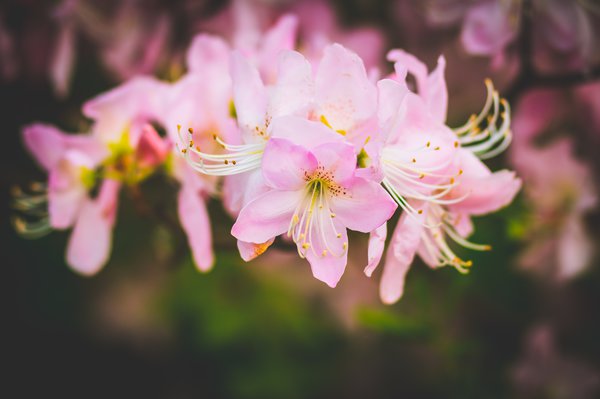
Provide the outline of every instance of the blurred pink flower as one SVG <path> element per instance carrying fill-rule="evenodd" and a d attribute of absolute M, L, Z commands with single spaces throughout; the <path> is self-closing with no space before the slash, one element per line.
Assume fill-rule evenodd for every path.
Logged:
<path fill-rule="evenodd" d="M 385 39 L 383 32 L 375 27 L 367 27 L 345 28 L 341 26 L 334 10 L 329 2 L 321 0 L 309 0 L 295 3 L 290 10 L 299 18 L 299 27 L 300 47 L 303 54 L 312 62 L 317 62 L 321 57 L 324 49 L 331 43 L 339 43 L 350 50 L 358 54 L 369 71 L 373 68 L 378 68 L 383 62 Z"/>
<path fill-rule="evenodd" d="M 586 232 L 584 215 L 598 204 L 597 193 L 592 181 L 591 172 L 585 164 L 573 158 L 573 150 L 571 141 L 565 137 L 539 149 L 531 146 L 515 146 L 512 156 L 513 163 L 525 181 L 525 196 L 531 204 L 531 220 L 524 235 L 529 246 L 519 259 L 522 267 L 546 277 L 560 281 L 575 277 L 585 269 L 594 253 L 594 243 Z"/>
<path fill-rule="evenodd" d="M 526 338 L 524 352 L 512 372 L 512 378 L 518 398 L 524 398 L 541 397 L 590 399 L 596 397 L 600 384 L 600 373 L 586 364 L 563 355 L 556 347 L 554 333 L 548 325 L 539 325 L 531 329 Z"/>
<path fill-rule="evenodd" d="M 50 227 L 57 229 L 74 228 L 67 249 L 67 262 L 76 271 L 85 275 L 95 274 L 107 261 L 110 252 L 112 229 L 115 217 L 119 186 L 118 181 L 106 180 L 101 183 L 98 197 L 92 198 L 88 192 L 96 185 L 95 170 L 107 154 L 105 146 L 92 135 L 71 135 L 62 133 L 57 129 L 47 125 L 35 124 L 24 128 L 23 135 L 26 146 L 49 176 L 48 193 L 48 210 Z"/>
<path fill-rule="evenodd" d="M 446 28 L 462 21 L 461 41 L 466 51 L 472 54 L 490 56 L 494 67 L 502 67 L 507 59 L 514 55 L 508 51 L 520 32 L 523 9 L 523 2 L 512 0 L 507 1 L 479 0 L 469 4 L 461 1 L 443 0 L 434 0 L 427 3 L 427 12 L 428 20 L 432 25 Z M 533 49 L 533 56 L 537 67 L 544 69 L 553 69 L 557 63 L 568 68 L 580 68 L 590 64 L 594 57 L 595 37 L 591 17 L 582 4 L 573 1 L 551 0 L 531 0 L 531 27 L 534 44 Z"/>

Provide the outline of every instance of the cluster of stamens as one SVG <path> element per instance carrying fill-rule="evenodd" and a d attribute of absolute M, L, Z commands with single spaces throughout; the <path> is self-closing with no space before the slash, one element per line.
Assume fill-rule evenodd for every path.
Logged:
<path fill-rule="evenodd" d="M 324 257 L 328 256 L 341 257 L 345 255 L 348 246 L 348 242 L 342 242 L 343 236 L 336 226 L 334 220 L 336 216 L 331 210 L 329 202 L 330 196 L 342 196 L 348 194 L 345 188 L 333 181 L 333 175 L 320 166 L 312 173 L 305 172 L 306 190 L 302 200 L 296 208 L 289 225 L 287 234 L 297 245 L 299 255 L 304 258 L 310 250 L 316 257 Z M 335 236 L 334 242 L 329 238 Z"/>
<path fill-rule="evenodd" d="M 432 145 L 429 140 L 425 144 L 410 152 L 415 155 L 409 162 L 403 161 L 393 156 L 393 150 L 385 148 L 382 153 L 382 164 L 384 177 L 382 183 L 392 197 L 404 211 L 408 212 L 412 217 L 422 214 L 422 210 L 414 208 L 407 199 L 422 201 L 438 204 L 451 204 L 461 201 L 464 197 L 450 199 L 444 198 L 458 183 L 457 177 L 463 173 L 460 169 L 455 175 L 442 172 L 451 162 L 450 158 L 441 164 L 428 167 L 419 166 L 418 158 L 419 154 L 440 151 L 441 147 Z M 441 183 L 428 182 L 424 181 L 425 177 L 430 177 Z M 459 143 L 455 142 L 453 146 L 457 147 Z"/>
<path fill-rule="evenodd" d="M 445 240 L 446 235 L 459 245 L 466 248 L 479 251 L 486 251 L 492 248 L 488 245 L 475 244 L 465 239 L 457 232 L 455 227 L 459 220 L 453 215 L 446 212 L 440 205 L 433 204 L 429 206 L 426 218 L 426 222 L 431 224 L 436 223 L 438 225 L 423 230 L 421 236 L 422 242 L 426 252 L 430 259 L 437 262 L 437 266 L 440 267 L 449 265 L 455 268 L 462 273 L 468 273 L 469 269 L 472 265 L 472 260 L 464 260 L 457 256 Z"/>
<path fill-rule="evenodd" d="M 225 153 L 219 154 L 215 154 L 203 152 L 199 146 L 194 143 L 193 136 L 194 132 L 192 128 L 188 128 L 188 135 L 187 139 L 182 138 L 181 127 L 179 124 L 177 127 L 181 143 L 187 143 L 184 145 L 178 144 L 178 148 L 188 164 L 197 171 L 208 175 L 219 176 L 232 175 L 246 172 L 259 168 L 266 142 L 260 142 L 251 144 L 235 145 L 227 144 L 215 134 L 213 138 L 217 145 L 223 149 Z"/>
<path fill-rule="evenodd" d="M 13 198 L 12 207 L 17 213 L 12 218 L 12 223 L 16 231 L 25 238 L 35 239 L 50 233 L 52 229 L 49 222 L 48 205 L 47 184 L 36 182 L 30 185 L 27 192 L 18 187 L 13 187 L 11 193 Z"/>
<path fill-rule="evenodd" d="M 481 159 L 489 159 L 501 153 L 508 148 L 512 140 L 512 133 L 510 129 L 510 107 L 508 103 L 505 99 L 499 97 L 499 93 L 494 88 L 491 80 L 486 79 L 485 83 L 487 90 L 487 96 L 486 101 L 480 113 L 470 117 L 466 124 L 454 130 L 458 137 L 461 146 L 477 155 Z"/>

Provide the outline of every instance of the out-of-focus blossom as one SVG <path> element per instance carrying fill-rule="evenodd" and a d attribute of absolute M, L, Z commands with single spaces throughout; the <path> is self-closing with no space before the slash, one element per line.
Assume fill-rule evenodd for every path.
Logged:
<path fill-rule="evenodd" d="M 73 228 L 67 251 L 67 262 L 77 271 L 86 275 L 96 274 L 107 261 L 110 253 L 112 230 L 115 220 L 119 190 L 122 185 L 135 185 L 142 181 L 159 165 L 164 161 L 168 152 L 168 146 L 149 123 L 159 119 L 161 92 L 166 86 L 154 80 L 140 78 L 90 100 L 84 106 L 84 113 L 95 121 L 90 134 L 82 135 L 67 135 L 53 127 L 39 124 L 26 128 L 23 133 L 25 142 L 28 148 L 48 174 L 48 203 L 49 225 L 56 229 Z"/>
<path fill-rule="evenodd" d="M 381 31 L 374 27 L 359 27 L 352 29 L 344 29 L 338 22 L 334 11 L 328 1 L 316 0 L 309 0 L 295 3 L 291 11 L 299 17 L 299 27 L 300 47 L 303 54 L 312 62 L 316 62 L 321 56 L 324 49 L 332 42 L 336 42 L 358 54 L 369 71 L 380 66 L 383 60 L 385 39 Z"/>
<path fill-rule="evenodd" d="M 119 183 L 113 180 L 107 180 L 101 183 L 99 194 L 93 199 L 88 192 L 97 185 L 95 170 L 107 154 L 106 148 L 93 136 L 67 135 L 50 126 L 37 124 L 26 128 L 23 133 L 25 144 L 43 169 L 49 174 L 47 199 L 49 219 L 49 225 L 56 229 L 74 228 L 67 250 L 67 262 L 78 272 L 87 275 L 95 274 L 107 261 L 110 249 L 112 227 L 114 223 Z"/>
<path fill-rule="evenodd" d="M 468 5 L 461 1 L 443 0 L 434 0 L 427 3 L 428 22 L 441 27 L 447 27 L 462 20 L 461 40 L 466 51 L 472 54 L 490 56 L 494 67 L 503 66 L 507 58 L 512 57 L 510 48 L 521 30 L 521 20 L 523 16 L 523 1 L 503 1 L 481 0 Z M 594 56 L 594 33 L 590 14 L 580 3 L 557 0 L 530 0 L 531 25 L 532 37 L 534 42 L 533 55 L 537 66 L 546 70 L 558 60 L 567 68 L 578 68 L 589 64 Z"/>
<path fill-rule="evenodd" d="M 586 232 L 584 215 L 598 204 L 597 193 L 594 187 L 589 168 L 583 163 L 573 158 L 572 142 L 564 137 L 543 148 L 537 148 L 530 146 L 515 147 L 512 155 L 513 163 L 526 182 L 525 189 L 526 198 L 531 204 L 531 219 L 524 234 L 529 245 L 519 260 L 523 267 L 544 277 L 560 281 L 572 278 L 582 272 L 589 263 L 594 253 L 594 243 Z"/>
<path fill-rule="evenodd" d="M 119 80 L 124 81 L 137 75 L 151 73 L 155 71 L 159 63 L 164 56 L 172 26 L 170 19 L 160 12 L 155 15 L 145 12 L 140 2 L 128 0 L 120 3 L 115 16 L 104 22 L 107 24 L 103 27 L 102 36 L 97 37 L 98 43 L 101 49 L 102 58 L 106 67 L 117 76 Z"/>
<path fill-rule="evenodd" d="M 586 364 L 582 362 L 564 355 L 557 349 L 552 329 L 548 325 L 538 325 L 531 330 L 526 338 L 525 343 L 524 353 L 512 371 L 512 380 L 518 398 L 546 397 L 559 398 L 574 398 L 583 399 L 596 397 L 600 384 L 600 373 Z"/>
<path fill-rule="evenodd" d="M 575 157 L 573 137 L 563 137 L 541 146 L 536 145 L 545 135 L 565 131 L 563 129 L 594 130 L 595 85 L 587 85 L 572 91 L 549 89 L 534 90 L 525 94 L 519 101 L 514 121 L 515 145 L 511 152 L 511 161 L 527 183 L 525 193 L 530 210 L 529 221 L 521 233 L 526 238 L 527 246 L 520 259 L 521 266 L 551 280 L 562 281 L 575 277 L 585 269 L 594 254 L 593 240 L 586 231 L 585 215 L 597 205 L 597 192 L 593 183 L 590 167 Z M 591 118 L 590 123 L 580 123 L 587 117 Z"/>

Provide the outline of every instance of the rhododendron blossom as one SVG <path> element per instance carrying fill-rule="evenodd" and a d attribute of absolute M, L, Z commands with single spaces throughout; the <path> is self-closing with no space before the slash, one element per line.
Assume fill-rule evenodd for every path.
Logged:
<path fill-rule="evenodd" d="M 381 283 L 381 299 L 390 304 L 402 296 L 405 275 L 416 253 L 432 268 L 449 265 L 464 273 L 472 263 L 457 256 L 453 244 L 480 251 L 490 248 L 466 240 L 474 230 L 470 218 L 492 212 L 510 203 L 520 187 L 520 180 L 510 171 L 491 172 L 481 161 L 504 151 L 511 141 L 509 106 L 487 80 L 488 95 L 480 113 L 471 117 L 464 126 L 453 130 L 446 123 L 448 95 L 444 74 L 446 62 L 442 56 L 431 74 L 419 59 L 399 49 L 387 54 L 395 71 L 382 80 L 368 70 L 358 54 L 337 43 L 311 43 L 307 54 L 297 44 L 297 16 L 283 15 L 267 31 L 250 26 L 240 27 L 238 32 L 251 32 L 253 36 L 245 39 L 236 33 L 230 43 L 218 36 L 202 33 L 193 39 L 186 56 L 188 71 L 172 84 L 148 77 L 137 77 L 83 104 L 83 114 L 93 120 L 90 133 L 79 136 L 64 135 L 50 127 L 35 125 L 25 130 L 26 144 L 49 174 L 48 193 L 49 224 L 54 228 L 74 227 L 67 258 L 70 264 L 85 275 L 97 272 L 108 258 L 119 188 L 134 194 L 133 201 L 140 201 L 138 186 L 154 173 L 173 179 L 179 184 L 177 213 L 197 267 L 204 272 L 213 265 L 212 233 L 207 200 L 218 197 L 235 221 L 231 230 L 242 258 L 249 261 L 263 253 L 278 239 L 294 242 L 299 256 L 307 260 L 316 278 L 335 288 L 346 269 L 350 244 L 347 229 L 370 234 L 366 275 L 371 276 L 385 252 L 388 222 L 398 210 L 402 211 L 388 247 Z M 35 201 L 23 195 L 19 200 L 23 208 L 33 207 Z M 407 74 L 414 76 L 416 88 L 411 90 Z"/>

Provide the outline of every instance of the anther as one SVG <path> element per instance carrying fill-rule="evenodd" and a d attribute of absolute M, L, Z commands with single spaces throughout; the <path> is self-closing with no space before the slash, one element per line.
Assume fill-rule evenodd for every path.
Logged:
<path fill-rule="evenodd" d="M 193 134 L 193 129 L 191 126 L 189 129 L 188 127 L 188 132 L 191 134 Z"/>

